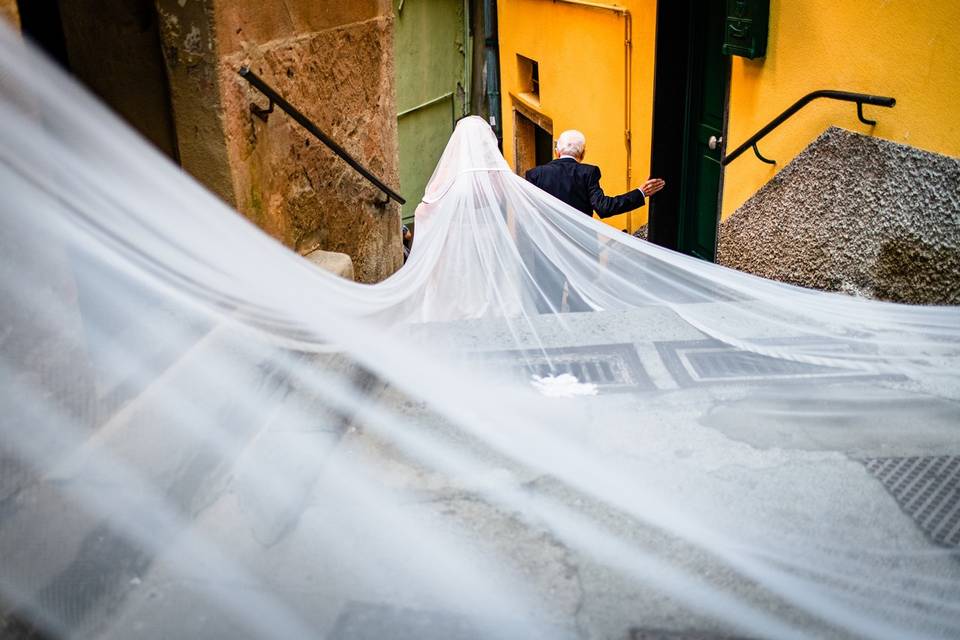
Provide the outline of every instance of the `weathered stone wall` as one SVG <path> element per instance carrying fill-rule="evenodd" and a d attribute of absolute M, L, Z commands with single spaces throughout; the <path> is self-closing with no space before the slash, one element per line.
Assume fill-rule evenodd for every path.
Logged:
<path fill-rule="evenodd" d="M 7 24 L 19 29 L 20 21 L 17 0 L 0 0 L 0 20 L 5 20 Z"/>
<path fill-rule="evenodd" d="M 266 105 L 266 99 L 237 75 L 238 68 L 248 65 L 389 186 L 399 187 L 393 51 L 393 16 L 390 0 L 101 0 L 76 0 L 62 4 L 62 15 L 50 15 L 61 35 L 48 43 L 80 79 L 205 186 L 281 242 L 304 253 L 317 249 L 346 253 L 353 259 L 357 280 L 375 283 L 402 266 L 399 207 L 278 109 L 265 124 L 250 113 L 250 102 Z M 0 11 L 16 12 L 17 2 L 0 0 Z M 48 27 L 45 15 L 37 13 L 38 27 Z"/>
<path fill-rule="evenodd" d="M 392 19 L 388 2 L 324 2 L 322 10 L 311 0 L 288 0 L 285 12 L 270 11 L 251 2 L 234 3 L 217 15 L 220 53 L 220 73 L 227 146 L 237 209 L 287 246 L 308 251 L 315 248 L 346 253 L 354 260 L 357 281 L 378 282 L 402 265 L 398 207 L 279 109 L 265 123 L 249 113 L 251 101 L 265 107 L 268 101 L 236 74 L 240 66 L 248 66 L 388 185 L 398 186 L 396 110 L 394 101 Z"/>
<path fill-rule="evenodd" d="M 835 128 L 830 128 L 720 225 L 717 262 L 762 276 L 807 287 L 852 293 L 887 300 L 920 304 L 960 304 L 960 160 Z"/>

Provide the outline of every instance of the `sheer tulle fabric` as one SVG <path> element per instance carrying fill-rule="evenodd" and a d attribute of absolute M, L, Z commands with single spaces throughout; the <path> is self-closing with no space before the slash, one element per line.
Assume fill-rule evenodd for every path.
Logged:
<path fill-rule="evenodd" d="M 413 252 L 403 269 L 377 285 L 360 285 L 320 272 L 261 233 L 160 156 L 93 99 L 7 32 L 0 29 L 0 281 L 4 295 L 0 314 L 0 618 L 13 635 L 33 628 L 51 637 L 511 637 L 627 637 L 632 628 L 678 628 L 762 637 L 955 637 L 960 631 L 960 574 L 953 521 L 932 523 L 903 506 L 878 469 L 930 459 L 944 478 L 960 448 L 960 313 L 956 308 L 908 307 L 801 289 L 763 280 L 663 250 L 592 220 L 526 183 L 508 169 L 485 122 L 474 117 L 460 121 L 418 208 Z"/>

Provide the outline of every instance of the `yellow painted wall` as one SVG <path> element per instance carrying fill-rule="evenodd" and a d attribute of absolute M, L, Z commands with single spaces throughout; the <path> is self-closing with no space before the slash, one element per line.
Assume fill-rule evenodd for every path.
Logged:
<path fill-rule="evenodd" d="M 565 129 L 580 129 L 587 138 L 587 162 L 598 165 L 602 172 L 601 185 L 608 194 L 618 194 L 627 190 L 624 124 L 624 18 L 611 11 L 544 0 L 498 0 L 504 152 L 512 167 L 514 162 L 514 131 L 513 98 L 522 88 L 518 77 L 517 54 L 539 62 L 540 98 L 538 103 L 523 95 L 519 96 L 528 106 L 552 120 L 554 138 Z M 628 188 L 634 188 L 649 175 L 650 162 L 655 32 L 655 0 L 636 0 L 616 3 L 632 13 L 632 183 Z M 647 222 L 645 206 L 632 215 L 632 230 Z M 626 214 L 606 219 L 612 226 L 625 230 L 628 218 Z"/>
<path fill-rule="evenodd" d="M 732 56 L 727 138 L 730 151 L 800 97 L 816 89 L 834 89 L 894 96 L 898 103 L 893 109 L 865 106 L 866 115 L 880 123 L 873 128 L 857 121 L 855 104 L 819 100 L 809 105 L 762 141 L 761 152 L 779 162 L 775 168 L 759 162 L 750 151 L 725 168 L 722 216 L 728 216 L 828 127 L 834 125 L 951 156 L 960 156 L 960 128 L 954 117 L 960 110 L 960 2 L 920 0 L 771 0 L 767 57 L 752 61 Z M 511 92 L 519 90 L 516 57 L 518 53 L 540 62 L 540 103 L 532 107 L 553 120 L 555 137 L 563 129 L 579 128 L 587 135 L 587 162 L 601 166 L 604 189 L 609 193 L 626 191 L 623 125 L 623 19 L 612 12 L 544 0 L 498 0 L 504 143 L 506 160 L 513 164 L 513 120 Z M 615 3 L 631 10 L 633 18 L 632 130 L 633 188 L 648 175 L 650 162 L 656 17 L 656 0 L 628 0 Z M 633 228 L 647 222 L 647 207 L 633 214 Z M 607 220 L 617 228 L 626 228 L 626 215 Z"/>
<path fill-rule="evenodd" d="M 814 139 L 832 125 L 948 155 L 960 157 L 960 126 L 956 122 L 960 101 L 960 2 L 923 0 L 772 0 L 767 58 L 753 61 L 736 57 L 732 60 L 727 150 L 732 150 L 797 99 L 816 89 L 833 89 L 892 96 L 898 101 L 893 109 L 864 106 L 866 118 L 879 121 L 874 128 L 857 121 L 855 105 L 820 100 L 813 102 L 762 141 L 759 147 L 764 156 L 778 161 L 776 167 L 760 163 L 750 151 L 726 167 L 722 215 L 728 216 Z"/>

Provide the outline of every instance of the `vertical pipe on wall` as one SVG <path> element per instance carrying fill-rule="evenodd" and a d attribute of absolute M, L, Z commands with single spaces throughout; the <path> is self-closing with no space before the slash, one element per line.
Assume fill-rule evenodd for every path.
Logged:
<path fill-rule="evenodd" d="M 499 48 L 497 32 L 496 0 L 484 0 L 483 10 L 484 18 L 484 37 L 486 60 L 485 66 L 486 70 L 486 83 L 490 123 L 497 137 L 501 151 L 503 144 L 501 115 L 499 71 Z"/>
<path fill-rule="evenodd" d="M 462 4 L 463 20 L 463 53 L 464 63 L 463 82 L 464 96 L 461 116 L 471 115 L 472 95 L 473 50 L 472 26 L 471 23 L 473 15 L 470 8 L 470 0 L 463 0 Z"/>
<path fill-rule="evenodd" d="M 624 128 L 626 159 L 626 190 L 631 189 L 632 183 L 632 15 L 629 9 L 621 6 L 584 0 L 553 0 L 556 2 L 575 5 L 614 12 L 624 18 Z M 632 233 L 633 227 L 632 212 L 627 212 L 627 230 Z"/>
<path fill-rule="evenodd" d="M 632 16 L 628 9 L 624 11 L 625 68 L 624 90 L 625 96 L 624 116 L 626 159 L 626 190 L 630 190 L 632 186 L 632 66 Z M 633 234 L 633 210 L 627 212 L 627 231 Z"/>

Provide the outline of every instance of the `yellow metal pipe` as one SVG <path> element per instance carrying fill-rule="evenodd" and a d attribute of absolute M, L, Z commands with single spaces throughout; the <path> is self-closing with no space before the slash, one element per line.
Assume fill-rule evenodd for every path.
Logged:
<path fill-rule="evenodd" d="M 631 117 L 632 107 L 632 15 L 629 9 L 617 5 L 594 2 L 587 0 L 553 0 L 554 3 L 568 4 L 613 12 L 624 17 L 624 58 L 625 62 L 624 85 L 624 116 L 626 159 L 626 189 L 630 191 L 632 183 L 632 121 Z M 627 230 L 632 233 L 633 229 L 632 218 L 632 212 L 627 212 Z"/>

